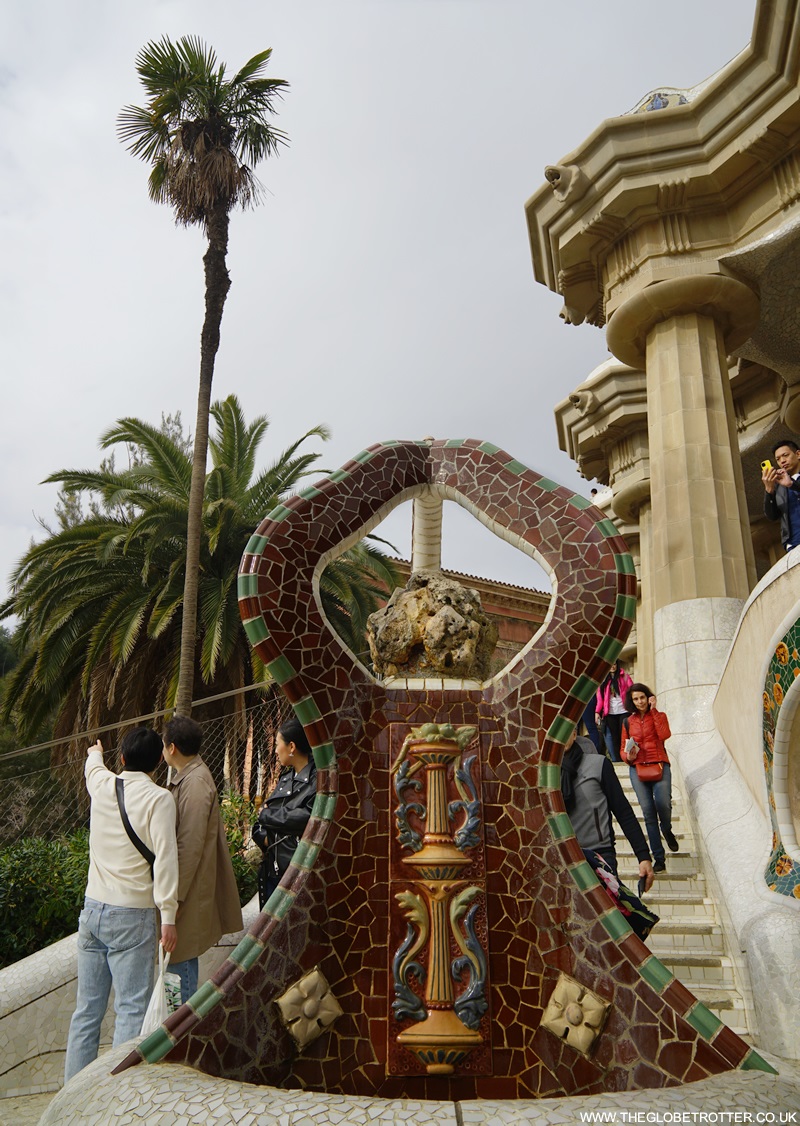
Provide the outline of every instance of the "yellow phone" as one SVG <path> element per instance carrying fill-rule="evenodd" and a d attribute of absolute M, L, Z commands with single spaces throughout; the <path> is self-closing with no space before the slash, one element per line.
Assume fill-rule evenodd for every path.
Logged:
<path fill-rule="evenodd" d="M 765 460 L 761 462 L 761 466 L 762 472 L 773 469 L 772 464 L 769 459 L 765 459 Z"/>

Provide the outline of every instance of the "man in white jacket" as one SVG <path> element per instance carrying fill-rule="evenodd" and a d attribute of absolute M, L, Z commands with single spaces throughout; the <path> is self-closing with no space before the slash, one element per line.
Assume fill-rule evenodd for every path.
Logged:
<path fill-rule="evenodd" d="M 161 914 L 161 943 L 167 952 L 175 949 L 178 872 L 174 801 L 170 793 L 155 783 L 150 776 L 159 764 L 163 746 L 158 733 L 139 727 L 125 736 L 121 745 L 122 771 L 119 776 L 106 769 L 100 741 L 88 749 L 85 771 L 87 789 L 91 799 L 90 826 L 90 861 L 85 903 L 79 919 L 78 942 L 78 988 L 76 1009 L 70 1024 L 65 1067 L 65 1082 L 95 1059 L 98 1053 L 101 1026 L 113 983 L 115 1016 L 114 1046 L 138 1036 L 153 987 L 153 971 L 156 949 L 156 906 Z M 117 779 L 122 781 L 122 794 L 118 796 Z M 125 828 L 125 815 L 133 835 Z"/>

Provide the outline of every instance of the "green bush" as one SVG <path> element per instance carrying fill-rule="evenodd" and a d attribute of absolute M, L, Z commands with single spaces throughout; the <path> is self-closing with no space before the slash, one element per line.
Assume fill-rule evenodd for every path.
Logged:
<path fill-rule="evenodd" d="M 81 829 L 77 833 L 51 840 L 40 838 L 26 838 L 0 849 L 0 968 L 27 956 L 75 931 L 84 896 L 88 869 L 88 829 Z"/>

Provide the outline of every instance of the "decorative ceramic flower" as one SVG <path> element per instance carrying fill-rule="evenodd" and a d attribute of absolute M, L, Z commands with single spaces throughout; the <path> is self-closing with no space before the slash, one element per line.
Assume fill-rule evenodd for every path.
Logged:
<path fill-rule="evenodd" d="M 301 1049 L 305 1047 L 315 1039 L 342 1014 L 342 1010 L 332 993 L 326 979 L 317 966 L 313 968 L 290 987 L 276 1002 L 279 1008 L 282 1020 Z"/>
<path fill-rule="evenodd" d="M 776 863 L 776 875 L 781 876 L 789 874 L 792 868 L 792 861 L 790 857 L 783 853 L 778 859 Z"/>
<path fill-rule="evenodd" d="M 780 664 L 784 665 L 788 664 L 789 658 L 789 650 L 785 643 L 781 642 L 776 646 L 775 655 Z"/>
<path fill-rule="evenodd" d="M 783 692 L 782 688 L 780 684 L 776 682 L 773 687 L 773 696 L 776 703 L 780 706 L 783 702 Z"/>
<path fill-rule="evenodd" d="M 542 1018 L 541 1025 L 585 1055 L 589 1054 L 604 1025 L 611 1004 L 563 972 L 557 982 Z"/>

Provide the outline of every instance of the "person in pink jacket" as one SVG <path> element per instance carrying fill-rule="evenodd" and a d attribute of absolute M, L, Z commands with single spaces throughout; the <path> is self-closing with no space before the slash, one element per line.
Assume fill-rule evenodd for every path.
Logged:
<path fill-rule="evenodd" d="M 619 661 L 615 661 L 596 692 L 596 721 L 598 725 L 604 720 L 604 737 L 609 757 L 615 762 L 621 761 L 620 752 L 623 724 L 627 711 L 625 700 L 633 680 Z"/>
<path fill-rule="evenodd" d="M 650 688 L 641 683 L 633 683 L 626 696 L 626 703 L 631 714 L 625 723 L 629 737 L 622 750 L 623 760 L 629 763 L 631 781 L 643 813 L 654 864 L 654 872 L 666 871 L 666 863 L 662 837 L 672 852 L 678 851 L 679 845 L 672 831 L 671 814 L 671 768 L 664 744 L 671 734 L 667 715 L 656 708 L 656 697 Z M 644 779 L 637 768 L 654 764 L 660 765 L 660 778 Z"/>

